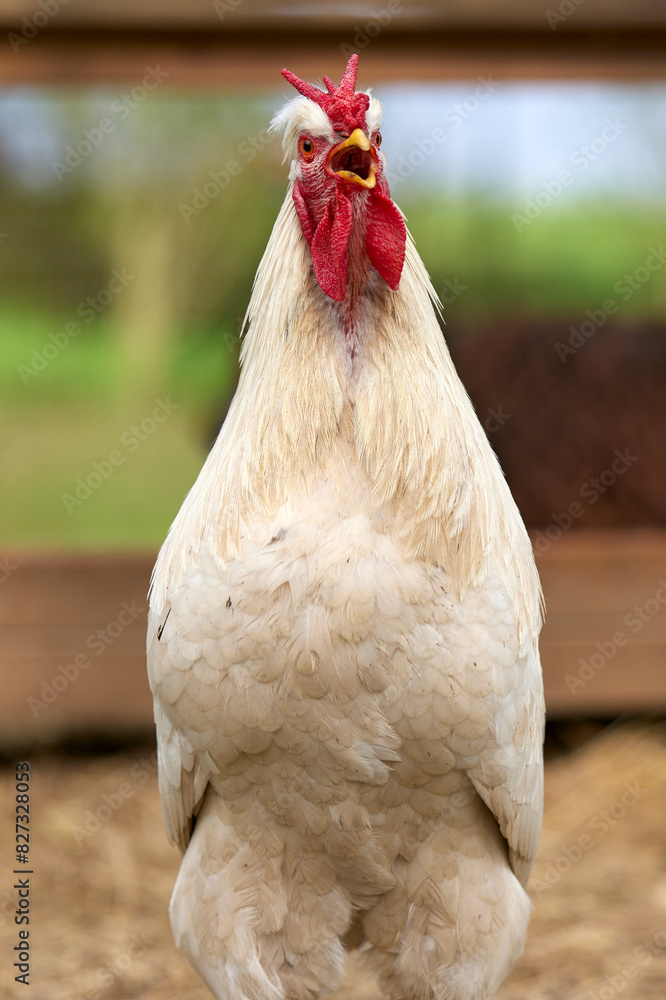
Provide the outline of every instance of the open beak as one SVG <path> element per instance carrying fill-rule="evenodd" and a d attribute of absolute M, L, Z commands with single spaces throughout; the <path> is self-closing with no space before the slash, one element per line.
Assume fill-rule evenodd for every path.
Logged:
<path fill-rule="evenodd" d="M 327 158 L 326 169 L 329 174 L 345 181 L 357 184 L 368 189 L 374 188 L 376 184 L 377 156 L 369 139 L 362 129 L 356 128 L 348 138 L 332 148 Z"/>

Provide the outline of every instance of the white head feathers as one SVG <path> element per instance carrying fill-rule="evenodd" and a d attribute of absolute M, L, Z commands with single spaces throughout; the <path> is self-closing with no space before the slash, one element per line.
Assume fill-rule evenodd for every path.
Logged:
<path fill-rule="evenodd" d="M 298 137 L 303 133 L 328 140 L 333 144 L 340 139 L 324 109 L 305 96 L 297 96 L 289 101 L 274 115 L 268 131 L 281 136 L 285 161 L 296 157 Z M 379 101 L 371 95 L 371 90 L 364 91 L 370 96 L 370 103 L 366 115 L 367 134 L 371 135 L 377 131 L 381 123 L 382 107 Z"/>

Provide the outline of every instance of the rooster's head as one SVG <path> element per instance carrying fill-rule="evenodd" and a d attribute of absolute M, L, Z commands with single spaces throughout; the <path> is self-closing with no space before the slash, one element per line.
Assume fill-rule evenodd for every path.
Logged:
<path fill-rule="evenodd" d="M 359 227 L 361 241 L 352 242 L 393 290 L 398 288 L 404 260 L 406 232 L 402 215 L 391 200 L 385 176 L 380 131 L 381 105 L 367 92 L 356 92 L 358 56 L 352 54 L 338 87 L 327 77 L 323 78 L 326 92 L 303 81 L 284 68 L 282 75 L 303 95 L 291 101 L 276 118 L 275 125 L 283 131 L 286 154 L 292 159 L 293 198 L 303 234 L 309 246 L 315 275 L 322 290 L 334 300 L 340 301 L 346 298 L 352 228 Z"/>

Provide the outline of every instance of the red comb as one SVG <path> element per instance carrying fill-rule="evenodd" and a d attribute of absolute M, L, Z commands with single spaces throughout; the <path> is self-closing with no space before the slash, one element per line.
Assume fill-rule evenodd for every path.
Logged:
<path fill-rule="evenodd" d="M 365 128 L 365 117 L 370 101 L 368 94 L 355 92 L 359 55 L 353 54 L 349 60 L 338 87 L 325 75 L 323 80 L 327 93 L 304 81 L 286 69 L 281 70 L 283 77 L 303 95 L 317 104 L 325 111 L 335 129 L 341 131 L 353 131 L 356 127 Z"/>

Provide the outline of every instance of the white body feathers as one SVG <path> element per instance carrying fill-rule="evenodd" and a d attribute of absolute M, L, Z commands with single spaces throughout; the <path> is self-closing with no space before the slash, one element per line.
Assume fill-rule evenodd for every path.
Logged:
<path fill-rule="evenodd" d="M 240 383 L 223 428 L 157 559 L 152 590 L 147 653 L 159 744 L 160 788 L 168 837 L 186 851 L 170 911 L 176 937 L 217 997 L 227 1000 L 286 1000 L 324 996 L 339 982 L 345 943 L 361 943 L 390 997 L 481 1000 L 495 991 L 522 949 L 530 905 L 523 890 L 536 850 L 541 820 L 543 701 L 537 641 L 541 620 L 540 591 L 529 540 L 498 465 L 448 356 L 433 307 L 434 293 L 411 240 L 399 289 L 393 293 L 374 272 L 363 299 L 353 346 L 341 320 L 341 305 L 326 298 L 316 283 L 289 191 L 258 272 L 249 309 Z"/>

